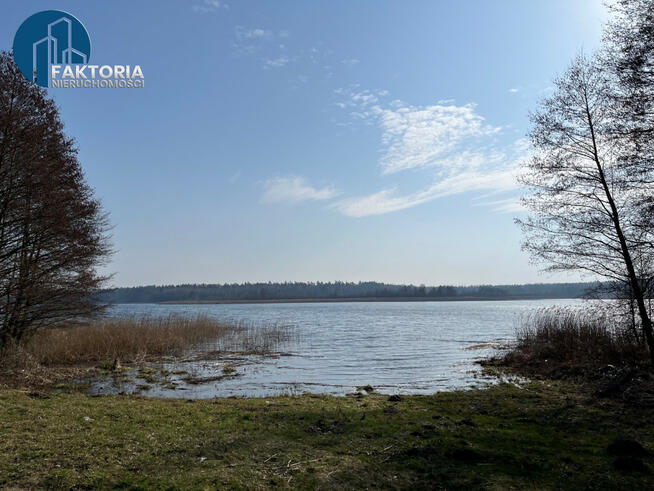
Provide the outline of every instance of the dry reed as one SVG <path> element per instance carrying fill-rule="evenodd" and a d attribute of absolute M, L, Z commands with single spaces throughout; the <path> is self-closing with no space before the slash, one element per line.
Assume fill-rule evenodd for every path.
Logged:
<path fill-rule="evenodd" d="M 8 347 L 0 358 L 0 365 L 27 366 L 38 364 L 45 366 L 56 366 L 113 361 L 133 362 L 186 355 L 193 350 L 225 350 L 263 353 L 271 350 L 287 338 L 288 330 L 277 326 L 257 327 L 235 323 L 231 324 L 221 322 L 206 316 L 201 315 L 194 317 L 173 316 L 161 318 L 121 318 L 100 320 L 89 324 L 45 329 L 39 332 L 23 346 Z"/>
<path fill-rule="evenodd" d="M 525 363 L 559 363 L 589 367 L 608 364 L 619 365 L 638 363 L 647 356 L 646 348 L 640 339 L 635 336 L 633 331 L 622 326 L 619 319 L 608 310 L 588 308 L 549 308 L 537 311 L 524 318 L 517 332 L 517 343 L 513 351 L 507 356 L 515 361 L 520 360 Z"/>

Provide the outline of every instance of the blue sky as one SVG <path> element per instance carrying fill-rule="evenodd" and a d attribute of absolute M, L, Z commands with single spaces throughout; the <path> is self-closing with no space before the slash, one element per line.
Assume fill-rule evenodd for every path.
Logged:
<path fill-rule="evenodd" d="M 60 107 L 67 133 L 76 138 L 87 178 L 111 215 L 116 253 L 109 268 L 115 285 L 196 282 L 371 280 L 420 284 L 508 283 L 564 280 L 568 278 L 541 274 L 520 249 L 521 234 L 512 219 L 520 214 L 514 175 L 519 162 L 527 156 L 528 111 L 550 90 L 551 79 L 563 70 L 577 50 L 591 51 L 598 45 L 606 12 L 600 0 L 394 1 L 276 1 L 161 0 L 132 2 L 37 1 L 4 3 L 0 26 L 2 49 L 10 49 L 18 25 L 31 14 L 48 8 L 68 11 L 84 23 L 92 40 L 92 64 L 140 64 L 146 79 L 143 89 L 48 89 Z"/>

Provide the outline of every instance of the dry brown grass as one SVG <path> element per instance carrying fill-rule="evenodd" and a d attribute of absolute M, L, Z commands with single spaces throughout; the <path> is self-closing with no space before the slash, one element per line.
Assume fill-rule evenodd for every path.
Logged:
<path fill-rule="evenodd" d="M 510 364 L 540 366 L 547 364 L 551 367 L 562 366 L 591 368 L 609 364 L 618 366 L 639 364 L 647 359 L 647 350 L 642 341 L 636 338 L 632 330 L 620 326 L 620 320 L 605 310 L 562 308 L 550 308 L 535 312 L 524 319 L 517 333 L 517 343 L 513 350 L 507 354 L 506 359 Z"/>
<path fill-rule="evenodd" d="M 39 331 L 26 345 L 7 348 L 0 358 L 0 365 L 13 367 L 54 366 L 76 365 L 103 362 L 111 362 L 117 359 L 124 363 L 183 356 L 194 350 L 214 351 L 237 350 L 263 353 L 271 350 L 286 338 L 287 330 L 277 326 L 265 327 L 256 327 L 239 324 L 227 324 L 205 316 L 190 317 L 171 316 L 163 318 L 125 318 L 101 320 L 85 325 L 52 328 Z"/>

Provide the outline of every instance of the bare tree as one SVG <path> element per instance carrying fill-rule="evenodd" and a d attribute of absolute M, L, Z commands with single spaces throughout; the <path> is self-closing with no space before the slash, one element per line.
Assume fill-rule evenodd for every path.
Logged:
<path fill-rule="evenodd" d="M 564 75 L 556 80 L 554 93 L 542 102 L 540 107 L 532 116 L 532 130 L 530 135 L 536 154 L 525 166 L 521 179 L 529 190 L 522 202 L 532 214 L 520 222 L 526 237 L 524 247 L 536 260 L 545 261 L 548 270 L 575 270 L 602 277 L 628 288 L 636 304 L 642 330 L 654 364 L 654 338 L 646 298 L 650 286 L 645 279 L 652 277 L 652 228 L 643 225 L 643 202 L 653 191 L 652 169 L 647 170 L 633 161 L 633 150 L 619 123 L 621 113 L 617 99 L 614 79 L 610 70 L 597 60 L 578 55 Z"/>
<path fill-rule="evenodd" d="M 634 179 L 641 181 L 646 180 L 651 183 L 654 178 L 654 0 L 618 0 L 608 4 L 613 16 L 605 31 L 604 42 L 605 47 L 602 53 L 602 64 L 609 68 L 614 79 L 617 118 L 616 127 L 623 138 L 623 157 Z M 641 225 L 650 231 L 654 226 L 654 196 L 650 194 L 642 197 L 641 208 Z"/>
<path fill-rule="evenodd" d="M 92 298 L 105 279 L 96 273 L 96 268 L 111 254 L 107 236 L 107 218 L 84 178 L 73 141 L 65 136 L 56 105 L 46 97 L 46 92 L 23 77 L 9 53 L 0 52 L 0 348 L 11 340 L 19 342 L 33 334 L 36 330 L 98 311 L 102 306 Z"/>

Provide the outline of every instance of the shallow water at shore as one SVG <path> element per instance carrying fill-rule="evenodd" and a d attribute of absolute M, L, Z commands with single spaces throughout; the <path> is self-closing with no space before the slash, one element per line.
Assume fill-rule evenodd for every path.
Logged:
<path fill-rule="evenodd" d="M 555 305 L 580 305 L 580 300 L 523 300 L 519 301 L 466 301 L 448 302 L 253 304 L 186 305 L 122 304 L 112 306 L 108 316 L 157 316 L 202 314 L 225 321 L 237 321 L 258 325 L 277 324 L 291 327 L 296 335 L 271 356 L 226 354 L 214 360 L 165 363 L 150 366 L 147 373 L 134 369 L 119 378 L 109 377 L 92 381 L 90 391 L 96 393 L 140 392 L 144 395 L 189 398 L 209 398 L 219 396 L 266 396 L 307 392 L 343 395 L 369 385 L 379 392 L 391 394 L 428 394 L 439 391 L 478 386 L 492 381 L 482 376 L 476 361 L 488 356 L 513 339 L 519 317 L 534 309 Z"/>

